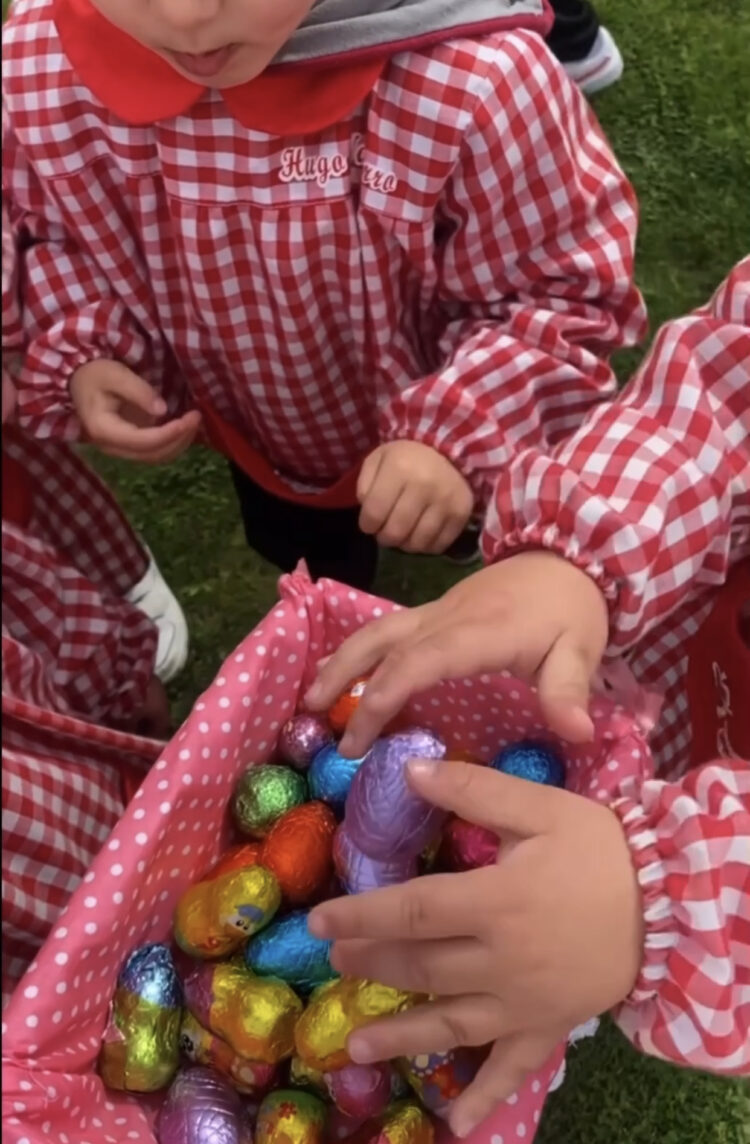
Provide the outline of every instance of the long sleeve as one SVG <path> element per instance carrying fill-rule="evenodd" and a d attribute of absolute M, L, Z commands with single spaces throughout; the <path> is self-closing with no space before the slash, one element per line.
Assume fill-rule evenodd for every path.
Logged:
<path fill-rule="evenodd" d="M 71 376 L 80 365 L 102 358 L 119 360 L 155 384 L 161 382 L 164 355 L 158 330 L 146 330 L 135 315 L 141 300 L 117 294 L 112 285 L 118 275 L 108 275 L 104 260 L 95 261 L 82 250 L 68 229 L 55 197 L 45 190 L 44 180 L 27 159 L 5 114 L 3 126 L 3 180 L 13 242 L 19 253 L 24 353 L 17 379 L 18 422 L 37 436 L 75 438 L 81 432 L 67 391 Z M 110 254 L 113 271 L 120 259 L 131 255 L 114 246 Z"/>
<path fill-rule="evenodd" d="M 642 890 L 645 919 L 645 954 L 640 977 L 632 994 L 616 1015 L 618 1024 L 639 1049 L 674 1062 L 711 1071 L 750 1075 L 750 768 L 745 760 L 726 760 L 704 765 L 675 783 L 652 781 L 627 784 L 613 805 L 625 831 Z"/>
<path fill-rule="evenodd" d="M 731 566 L 750 553 L 750 258 L 739 264 L 708 307 L 694 315 L 669 323 L 660 331 L 642 368 L 617 399 L 593 410 L 577 432 L 551 450 L 536 446 L 520 451 L 498 479 L 483 541 L 485 558 L 490 562 L 531 546 L 551 549 L 576 563 L 598 581 L 610 604 L 610 654 L 628 649 L 687 601 L 724 582 Z"/>
<path fill-rule="evenodd" d="M 438 279 L 432 304 L 443 317 L 439 343 L 440 368 L 403 391 L 382 413 L 382 439 L 411 438 L 430 445 L 445 454 L 472 484 L 480 504 L 487 504 L 496 476 L 521 448 L 551 446 L 578 426 L 591 405 L 614 392 L 614 378 L 606 358 L 616 347 L 636 343 L 645 333 L 645 309 L 633 282 L 633 256 L 637 219 L 634 196 L 586 102 L 537 37 L 520 33 L 503 39 L 488 70 L 457 167 L 447 185 L 438 217 Z"/>

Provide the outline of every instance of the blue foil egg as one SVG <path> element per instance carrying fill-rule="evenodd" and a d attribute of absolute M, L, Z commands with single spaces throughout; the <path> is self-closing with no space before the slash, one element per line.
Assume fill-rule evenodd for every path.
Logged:
<path fill-rule="evenodd" d="M 317 938 L 310 934 L 307 923 L 308 911 L 295 911 L 273 922 L 264 930 L 249 941 L 245 951 L 245 958 L 248 968 L 259 976 L 271 976 L 280 978 L 294 988 L 306 993 L 338 976 L 330 965 L 329 956 L 331 943 Z"/>
<path fill-rule="evenodd" d="M 367 756 L 354 759 L 350 759 L 340 754 L 335 744 L 330 744 L 323 747 L 315 756 L 308 773 L 308 782 L 311 798 L 327 803 L 339 816 L 342 812 L 355 775 Z"/>
<path fill-rule="evenodd" d="M 491 762 L 491 767 L 505 774 L 546 785 L 563 787 L 565 782 L 565 767 L 558 753 L 548 744 L 531 741 L 524 741 L 506 746 Z"/>

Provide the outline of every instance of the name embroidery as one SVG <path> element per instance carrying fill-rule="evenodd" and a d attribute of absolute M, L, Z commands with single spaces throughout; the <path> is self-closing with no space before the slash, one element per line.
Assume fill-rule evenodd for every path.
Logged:
<path fill-rule="evenodd" d="M 351 151 L 349 155 L 339 152 L 329 155 L 308 152 L 301 146 L 289 147 L 282 152 L 279 178 L 283 183 L 313 182 L 323 189 L 333 179 L 341 178 L 354 169 L 361 171 L 361 185 L 385 194 L 395 193 L 399 181 L 392 172 L 384 171 L 365 159 L 364 138 L 360 135 L 354 135 Z"/>

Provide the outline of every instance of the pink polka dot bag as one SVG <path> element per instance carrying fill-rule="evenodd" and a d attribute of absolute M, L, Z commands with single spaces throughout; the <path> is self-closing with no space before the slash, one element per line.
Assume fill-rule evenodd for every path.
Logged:
<path fill-rule="evenodd" d="M 393 605 L 326 580 L 313 585 L 302 570 L 282 579 L 280 603 L 230 656 L 177 735 L 164 750 L 96 858 L 47 941 L 15 991 L 3 1021 L 3 1142 L 16 1144 L 156 1144 L 152 1126 L 160 1098 L 136 1098 L 106 1090 L 95 1067 L 117 973 L 127 953 L 144 942 L 169 940 L 174 907 L 181 893 L 207 870 L 232 839 L 226 808 L 236 779 L 249 763 L 270 758 L 281 724 L 293 713 L 314 676 L 316 663 L 362 624 L 393 609 Z M 488 759 L 506 744 L 543 731 L 534 691 L 506 676 L 444 683 L 411 705 L 413 721 L 445 737 L 450 746 Z M 594 744 L 567 750 L 569 788 L 593 798 L 606 798 L 625 777 L 649 775 L 652 766 L 646 740 L 650 719 L 649 700 L 629 683 L 629 692 L 598 697 L 591 706 L 597 732 Z M 552 1060 L 470 1137 L 471 1144 L 531 1144 L 547 1092 L 561 1077 L 563 1045 Z"/>

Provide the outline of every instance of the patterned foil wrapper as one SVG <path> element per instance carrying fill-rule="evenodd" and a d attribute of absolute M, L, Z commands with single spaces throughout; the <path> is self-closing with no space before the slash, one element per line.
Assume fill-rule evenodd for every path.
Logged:
<path fill-rule="evenodd" d="M 159 1144 L 253 1144 L 252 1128 L 249 1114 L 238 1095 L 227 1080 L 210 1068 L 193 1067 L 181 1071 L 175 1079 L 158 1115 L 156 1129 Z"/>
<path fill-rule="evenodd" d="M 179 1038 L 182 1009 L 182 992 L 169 948 L 161 943 L 152 943 L 135 950 L 125 961 L 119 975 L 111 1007 L 109 1023 L 104 1035 L 99 1057 L 99 1070 L 105 1084 L 112 1089 L 144 1093 L 153 1092 L 165 1087 L 172 1079 L 179 1064 Z"/>
<path fill-rule="evenodd" d="M 184 952 L 194 957 L 205 958 L 226 957 L 239 948 L 249 936 L 256 933 L 271 921 L 281 902 L 281 892 L 276 876 L 263 866 L 255 865 L 216 877 L 211 877 L 188 888 L 177 903 L 174 919 L 174 934 L 176 942 Z"/>
<path fill-rule="evenodd" d="M 492 768 L 508 775 L 547 785 L 565 787 L 565 765 L 558 751 L 550 745 L 542 742 L 523 741 L 508 746 L 498 753 L 490 764 Z"/>
<path fill-rule="evenodd" d="M 334 842 L 334 865 L 341 884 L 348 894 L 357 894 L 383 887 L 402 883 L 416 876 L 418 871 L 418 861 L 411 857 L 387 861 L 378 861 L 363 854 L 351 839 L 344 824 L 337 830 Z"/>
<path fill-rule="evenodd" d="M 329 744 L 333 743 L 333 735 L 325 719 L 309 713 L 301 713 L 294 716 L 283 725 L 280 732 L 277 747 L 279 755 L 283 762 L 300 770 L 307 770 L 317 755 Z"/>
<path fill-rule="evenodd" d="M 308 781 L 311 797 L 319 800 L 330 806 L 339 817 L 342 813 L 355 776 L 367 755 L 353 759 L 342 756 L 335 744 L 328 744 L 315 755 L 308 773 Z"/>
<path fill-rule="evenodd" d="M 362 1065 L 351 1064 L 337 1071 L 326 1074 L 326 1081 L 331 1099 L 339 1110 L 352 1119 L 363 1121 L 373 1118 L 383 1113 L 391 1098 L 392 1085 L 391 1078 L 391 1065 L 383 1064 Z"/>
<path fill-rule="evenodd" d="M 265 1098 L 260 1107 L 256 1124 L 255 1144 L 325 1144 L 327 1111 L 323 1102 L 313 1094 L 294 1089 L 276 1091 Z"/>
<path fill-rule="evenodd" d="M 262 855 L 263 864 L 274 873 L 280 885 L 285 902 L 297 906 L 307 905 L 321 899 L 328 887 L 333 870 L 333 839 L 336 826 L 335 816 L 330 808 L 319 802 L 311 802 L 291 810 L 275 823 L 264 844 Z"/>
<path fill-rule="evenodd" d="M 290 767 L 267 764 L 250 766 L 239 779 L 232 798 L 232 811 L 235 823 L 242 835 L 257 839 L 265 838 L 276 821 L 291 809 L 304 803 L 307 796 L 307 788 L 305 778 Z"/>
<path fill-rule="evenodd" d="M 233 962 L 216 964 L 205 963 L 199 966 L 185 979 L 185 1002 L 190 1011 L 201 1025 L 228 1043 L 236 1053 L 253 1061 L 276 1064 L 293 1054 L 295 1025 L 302 1013 L 302 1002 L 288 985 L 280 980 L 255 977 L 243 965 Z"/>
<path fill-rule="evenodd" d="M 264 1096 L 277 1080 L 277 1066 L 258 1061 L 249 1060 L 236 1053 L 227 1043 L 203 1027 L 190 1012 L 185 1012 L 182 1022 L 180 1038 L 180 1048 L 184 1058 L 189 1062 L 212 1068 L 227 1077 L 238 1092 L 256 1098 Z"/>
<path fill-rule="evenodd" d="M 308 913 L 304 911 L 294 911 L 273 923 L 249 942 L 245 951 L 246 964 L 251 971 L 260 976 L 271 976 L 280 978 L 299 991 L 307 993 L 337 976 L 330 964 L 329 958 L 331 943 L 314 937 L 308 930 Z"/>
<path fill-rule="evenodd" d="M 323 987 L 314 994 L 296 1026 L 295 1035 L 296 1052 L 308 1066 L 326 1073 L 335 1071 L 351 1064 L 346 1046 L 349 1035 L 355 1030 L 382 1017 L 391 1015 L 411 1007 L 424 999 L 418 995 L 404 992 L 377 983 L 349 978 L 342 978 Z"/>
<path fill-rule="evenodd" d="M 447 816 L 444 811 L 432 806 L 414 792 L 407 783 L 406 766 L 410 759 L 443 759 L 447 751 L 442 741 L 429 731 L 413 729 L 378 740 L 355 776 L 346 805 L 344 823 L 347 833 L 361 852 L 381 862 L 410 857 L 416 859 L 436 839 Z"/>
<path fill-rule="evenodd" d="M 447 1117 L 452 1103 L 473 1081 L 482 1059 L 482 1053 L 476 1049 L 459 1047 L 446 1053 L 424 1054 L 399 1061 L 400 1070 L 426 1109 L 442 1118 Z"/>
<path fill-rule="evenodd" d="M 391 1105 L 382 1116 L 373 1122 L 369 1122 L 349 1137 L 350 1144 L 435 1144 L 435 1128 L 428 1113 L 412 1100 Z"/>

